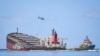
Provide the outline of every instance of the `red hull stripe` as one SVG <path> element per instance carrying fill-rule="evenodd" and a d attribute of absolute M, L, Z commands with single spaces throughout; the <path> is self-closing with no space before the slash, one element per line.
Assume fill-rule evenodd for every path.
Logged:
<path fill-rule="evenodd" d="M 13 50 L 13 45 L 15 45 L 8 42 L 7 43 L 7 49 L 12 50 Z"/>

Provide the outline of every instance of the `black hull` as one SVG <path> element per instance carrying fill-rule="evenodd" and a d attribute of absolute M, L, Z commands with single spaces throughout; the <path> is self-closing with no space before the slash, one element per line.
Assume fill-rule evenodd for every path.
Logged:
<path fill-rule="evenodd" d="M 66 50 L 66 48 L 32 48 L 30 49 L 29 47 L 29 50 Z"/>
<path fill-rule="evenodd" d="M 93 50 L 95 47 L 95 45 L 90 45 L 92 46 L 89 46 L 85 49 L 88 50 Z"/>
<path fill-rule="evenodd" d="M 93 50 L 95 47 L 95 45 L 91 45 L 89 46 L 85 47 L 87 48 L 75 48 L 75 50 Z"/>

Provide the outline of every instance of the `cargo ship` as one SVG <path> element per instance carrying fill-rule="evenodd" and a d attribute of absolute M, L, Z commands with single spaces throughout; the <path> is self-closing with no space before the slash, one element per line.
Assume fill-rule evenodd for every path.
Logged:
<path fill-rule="evenodd" d="M 41 39 L 37 36 L 32 36 L 24 33 L 20 33 L 19 34 L 18 29 L 17 27 L 17 32 L 9 33 L 7 36 L 7 42 L 6 46 L 8 50 L 23 50 L 21 51 L 26 50 L 66 50 L 66 43 L 63 43 L 63 40 L 60 42 L 59 43 L 57 33 L 54 28 L 52 31 L 51 37 L 50 35 L 47 39 L 43 40 Z"/>
<path fill-rule="evenodd" d="M 92 42 L 93 41 L 89 41 L 91 40 L 87 37 L 89 36 L 86 36 L 86 40 L 85 38 L 83 42 L 79 47 L 80 48 L 72 48 L 69 50 L 92 50 L 96 47 L 95 46 Z"/>

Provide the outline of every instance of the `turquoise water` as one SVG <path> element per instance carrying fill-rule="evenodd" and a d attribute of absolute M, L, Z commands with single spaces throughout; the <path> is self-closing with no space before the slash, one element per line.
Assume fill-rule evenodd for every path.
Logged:
<path fill-rule="evenodd" d="M 35 50 L 33 51 L 10 51 L 4 50 L 2 51 L 1 49 L 0 54 L 0 56 L 100 56 L 100 52 L 96 52 L 82 51 L 38 51 L 40 50 L 36 51 Z"/>

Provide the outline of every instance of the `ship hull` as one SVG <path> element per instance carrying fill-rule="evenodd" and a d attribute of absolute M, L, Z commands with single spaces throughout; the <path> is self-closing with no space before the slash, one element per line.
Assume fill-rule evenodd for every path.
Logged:
<path fill-rule="evenodd" d="M 76 48 L 73 50 L 93 50 L 95 47 L 95 45 L 92 45 L 88 46 L 84 48 Z"/>
<path fill-rule="evenodd" d="M 14 46 L 16 44 L 13 40 L 9 40 L 9 38 L 7 38 L 7 42 L 6 46 L 8 50 L 16 50 L 25 51 L 29 49 L 27 48 L 25 48 L 15 49 Z"/>
<path fill-rule="evenodd" d="M 14 44 L 9 42 L 7 42 L 7 49 L 9 50 L 22 51 L 35 50 L 66 50 L 66 48 L 62 48 L 58 47 L 59 48 L 55 47 L 49 48 L 45 47 L 41 47 L 31 48 L 27 48 L 15 49 L 13 48 Z"/>
<path fill-rule="evenodd" d="M 58 47 L 60 48 L 55 47 L 49 48 L 45 47 L 39 48 L 41 47 L 37 48 L 32 48 L 28 50 L 66 50 L 66 48 L 62 48 Z"/>
<path fill-rule="evenodd" d="M 87 46 L 86 49 L 87 50 L 93 50 L 95 47 L 95 45 L 89 45 L 91 46 Z"/>

